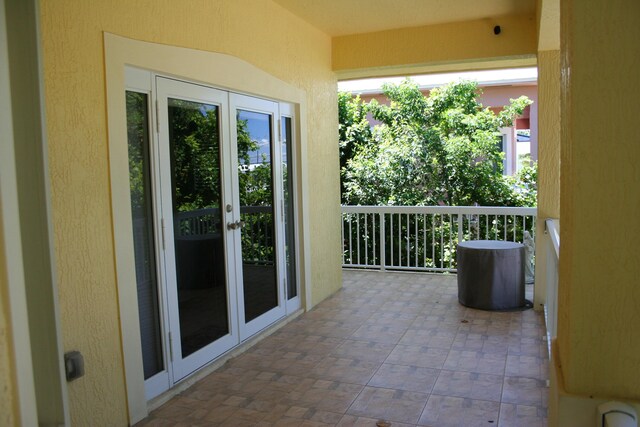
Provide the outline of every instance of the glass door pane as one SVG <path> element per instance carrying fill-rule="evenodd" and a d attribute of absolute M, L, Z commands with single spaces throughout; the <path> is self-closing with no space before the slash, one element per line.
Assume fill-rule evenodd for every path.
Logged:
<path fill-rule="evenodd" d="M 173 225 L 173 242 L 175 254 L 175 267 L 182 359 L 229 333 L 228 302 L 225 269 L 225 252 L 222 204 L 219 106 L 173 98 L 167 98 Z"/>
<path fill-rule="evenodd" d="M 244 308 L 244 322 L 248 323 L 261 315 L 278 306 L 278 293 L 277 284 L 275 223 L 272 156 L 273 142 L 272 115 L 239 109 L 236 116 L 239 199 L 240 203 L 240 220 L 244 224 L 241 230 L 241 244 Z"/>
<path fill-rule="evenodd" d="M 292 144 L 293 140 L 292 129 L 292 121 L 291 117 L 281 116 L 282 142 L 281 155 L 282 161 L 282 172 L 284 207 L 284 229 L 286 278 L 287 292 L 287 299 L 290 300 L 298 296 L 297 288 L 296 265 L 294 198 L 293 172 L 292 167 L 293 162 L 293 153 Z"/>
<path fill-rule="evenodd" d="M 134 250 L 140 329 L 144 376 L 145 381 L 165 369 L 163 355 L 158 292 L 158 282 L 156 262 L 156 245 L 155 245 L 150 152 L 148 94 L 131 91 L 126 91 L 126 102 L 131 208 Z"/>

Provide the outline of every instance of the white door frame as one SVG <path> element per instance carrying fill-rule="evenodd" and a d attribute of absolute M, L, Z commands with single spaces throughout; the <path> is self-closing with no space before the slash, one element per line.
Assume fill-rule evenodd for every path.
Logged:
<path fill-rule="evenodd" d="M 297 135 L 297 128 L 295 110 L 295 106 L 289 103 L 281 102 L 279 106 L 280 108 L 279 120 L 280 124 L 280 130 L 279 135 L 280 141 L 279 145 L 281 149 L 286 136 L 285 131 L 282 125 L 282 119 L 286 117 L 291 120 L 291 140 L 286 141 L 287 146 L 291 146 L 291 159 L 287 154 L 287 167 L 288 178 L 293 180 L 293 191 L 289 196 L 294 207 L 294 217 L 289 219 L 293 221 L 294 239 L 294 245 L 290 249 L 294 255 L 294 260 L 296 296 L 291 299 L 288 294 L 288 288 L 289 284 L 285 282 L 286 298 L 286 314 L 289 315 L 300 309 L 302 300 L 301 295 L 300 282 L 300 249 L 299 240 L 297 237 L 298 227 L 296 215 L 298 211 L 299 198 L 296 189 L 295 177 L 298 176 L 298 149 L 296 145 Z M 286 259 L 282 275 L 286 276 Z M 283 234 L 286 234 L 287 230 L 284 226 L 284 216 L 283 218 Z M 282 164 L 282 152 L 279 161 Z M 286 216 L 286 211 L 283 205 L 283 211 Z M 283 193 L 285 183 L 283 181 Z"/>
<path fill-rule="evenodd" d="M 127 90 L 144 93 L 148 96 L 149 133 L 151 182 L 149 190 L 152 194 L 155 230 L 155 250 L 158 284 L 158 291 L 164 370 L 145 380 L 145 395 L 148 400 L 154 398 L 252 336 L 299 308 L 301 299 L 298 291 L 296 297 L 288 301 L 286 295 L 286 275 L 284 211 L 284 184 L 282 178 L 282 136 L 280 128 L 283 115 L 293 119 L 293 110 L 291 105 L 221 90 L 156 74 L 147 71 L 126 67 Z M 275 273 L 276 277 L 277 305 L 251 321 L 245 323 L 241 229 L 229 229 L 223 226 L 225 254 L 225 270 L 229 334 L 183 358 L 182 352 L 176 269 L 176 255 L 174 243 L 172 179 L 168 107 L 169 98 L 214 105 L 218 108 L 221 179 L 221 204 L 223 225 L 240 221 L 237 136 L 237 110 L 261 113 L 269 116 L 271 131 L 270 153 L 272 176 L 274 242 L 276 254 Z M 291 166 L 295 167 L 296 162 L 290 159 Z M 230 204 L 231 210 L 222 208 Z M 292 250 L 298 252 L 297 243 Z"/>
<path fill-rule="evenodd" d="M 129 421 L 132 425 L 148 415 L 148 403 L 146 399 L 140 338 L 137 294 L 135 286 L 135 267 L 133 259 L 130 195 L 128 172 L 128 151 L 126 130 L 125 71 L 129 66 L 144 70 L 154 70 L 164 75 L 178 76 L 182 79 L 266 98 L 281 100 L 294 105 L 296 116 L 296 141 L 298 169 L 295 181 L 298 200 L 296 216 L 298 221 L 296 233 L 300 252 L 299 258 L 300 295 L 306 306 L 311 307 L 311 289 L 309 228 L 308 179 L 306 171 L 307 157 L 307 121 L 306 114 L 307 96 L 306 92 L 271 75 L 243 60 L 229 55 L 135 40 L 105 32 L 104 37 L 109 153 L 113 226 L 122 344 L 129 416 Z"/>

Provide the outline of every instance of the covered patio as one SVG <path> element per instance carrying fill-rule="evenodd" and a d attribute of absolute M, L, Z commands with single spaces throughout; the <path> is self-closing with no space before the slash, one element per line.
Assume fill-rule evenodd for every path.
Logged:
<path fill-rule="evenodd" d="M 458 303 L 456 275 L 354 270 L 343 270 L 343 289 L 309 311 L 301 315 L 151 413 L 140 425 L 153 426 L 249 426 L 375 426 L 377 421 L 386 420 L 393 426 L 546 426 L 547 404 L 548 357 L 543 314 L 532 310 L 512 312 L 490 312 L 466 308 Z"/>

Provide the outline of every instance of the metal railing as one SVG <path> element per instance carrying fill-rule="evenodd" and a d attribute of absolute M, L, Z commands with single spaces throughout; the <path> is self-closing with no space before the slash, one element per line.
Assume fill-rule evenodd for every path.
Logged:
<path fill-rule="evenodd" d="M 219 236 L 221 225 L 220 209 L 216 208 L 206 208 L 189 211 L 181 212 L 176 213 L 176 227 L 175 231 L 176 237 L 183 239 L 197 240 L 209 238 L 212 236 Z"/>
<path fill-rule="evenodd" d="M 525 230 L 535 239 L 536 208 L 502 207 L 396 206 L 342 206 L 343 267 L 402 270 L 452 272 L 456 272 L 456 251 L 457 243 L 467 240 L 500 240 L 522 242 Z"/>
<path fill-rule="evenodd" d="M 560 240 L 558 229 L 560 220 L 548 218 L 545 221 L 545 234 L 547 242 L 546 255 L 546 301 L 544 307 L 547 335 L 547 340 L 549 356 L 551 358 L 551 343 L 557 334 L 557 311 L 558 291 L 557 287 L 558 283 L 558 267 Z"/>
<path fill-rule="evenodd" d="M 272 265 L 274 261 L 274 247 L 273 206 L 240 206 L 240 218 L 243 224 L 241 239 L 243 262 L 251 264 Z M 216 208 L 205 208 L 191 211 L 181 212 L 175 215 L 176 223 L 175 236 L 182 240 L 203 240 L 220 238 L 223 227 L 220 209 Z"/>

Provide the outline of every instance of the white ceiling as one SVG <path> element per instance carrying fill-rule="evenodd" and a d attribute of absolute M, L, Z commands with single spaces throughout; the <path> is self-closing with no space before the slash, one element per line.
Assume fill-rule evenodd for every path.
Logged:
<path fill-rule="evenodd" d="M 274 1 L 328 35 L 333 37 L 351 34 L 364 33 L 393 29 L 497 17 L 516 14 L 535 14 L 536 0 L 274 0 Z"/>

